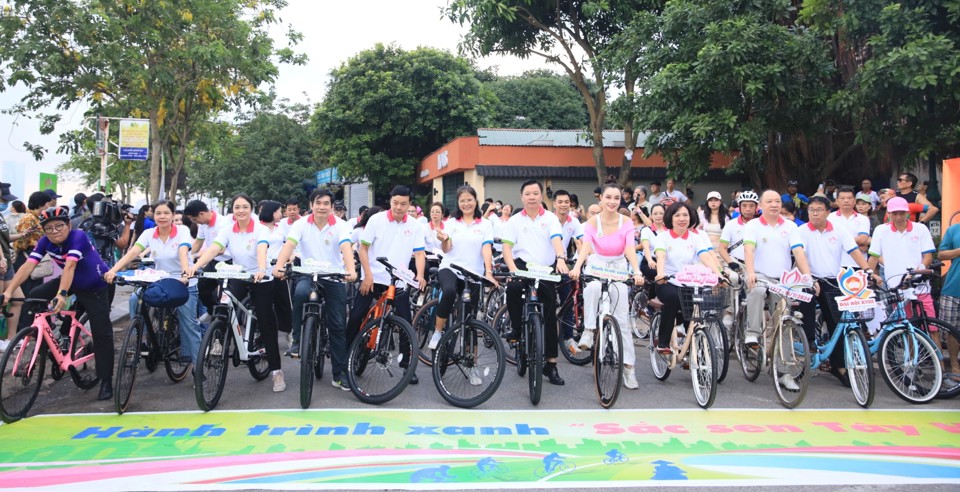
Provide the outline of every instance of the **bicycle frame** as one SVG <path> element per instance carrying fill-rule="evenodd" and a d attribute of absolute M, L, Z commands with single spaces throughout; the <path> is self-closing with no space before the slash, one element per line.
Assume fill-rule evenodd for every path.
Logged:
<path fill-rule="evenodd" d="M 214 307 L 214 318 L 223 320 L 230 326 L 230 330 L 238 350 L 238 356 L 241 361 L 249 361 L 252 355 L 261 356 L 265 354 L 265 348 L 261 348 L 254 353 L 248 350 L 248 345 L 252 337 L 252 322 L 255 317 L 253 310 L 248 308 L 227 289 L 228 279 L 222 279 L 220 303 Z M 241 331 L 241 316 L 243 327 Z"/>
<path fill-rule="evenodd" d="M 765 352 L 767 355 L 762 363 L 766 365 L 766 360 L 772 357 L 772 348 L 773 342 L 781 336 L 782 328 L 785 321 L 791 321 L 797 325 L 802 326 L 802 316 L 798 316 L 799 313 L 792 310 L 788 304 L 788 299 L 783 296 L 777 296 L 780 297 L 771 315 L 771 319 L 775 323 L 771 334 L 772 336 L 767 337 L 767 330 L 763 330 Z M 796 355 L 794 351 L 790 350 L 789 357 L 786 357 L 785 344 L 778 344 L 781 350 L 780 356 L 782 360 L 790 360 Z M 765 303 L 769 303 L 769 299 L 771 295 L 769 288 L 770 283 L 758 278 L 757 285 L 763 284 L 766 289 L 765 297 L 766 295 Z"/>
<path fill-rule="evenodd" d="M 860 322 L 853 317 L 852 313 L 841 311 L 841 319 L 837 324 L 831 337 L 822 345 L 817 345 L 815 350 L 811 355 L 809 366 L 813 369 L 818 367 L 824 362 L 828 360 L 830 356 L 836 348 L 841 338 L 846 336 L 846 334 L 853 330 L 860 329 Z M 872 350 L 871 353 L 876 353 Z"/>
<path fill-rule="evenodd" d="M 52 329 L 45 316 L 54 316 L 52 312 L 36 313 L 32 326 L 38 329 L 55 362 L 60 369 L 65 372 L 88 361 L 94 357 L 93 352 L 74 361 L 70 352 L 64 354 L 60 349 Z M 76 321 L 76 311 L 61 311 L 60 315 L 70 320 L 71 324 L 69 336 L 71 348 L 79 330 L 92 338 L 90 331 Z M 40 350 L 41 344 L 37 343 L 30 357 L 30 369 L 34 369 Z M 15 367 L 19 367 L 21 359 L 25 355 L 21 349 L 15 359 Z"/>
<path fill-rule="evenodd" d="M 671 356 L 668 368 L 672 370 L 676 367 L 677 363 L 685 358 L 692 342 L 693 338 L 693 333 L 697 330 L 702 330 L 706 328 L 706 324 L 704 322 L 704 318 L 701 314 L 699 305 L 695 305 L 692 319 L 686 324 L 690 334 L 684 335 L 684 341 L 682 345 L 678 345 L 677 341 L 678 335 L 676 328 L 672 331 L 670 340 Z M 700 295 L 702 287 L 693 287 L 694 291 L 693 295 L 696 296 Z"/>

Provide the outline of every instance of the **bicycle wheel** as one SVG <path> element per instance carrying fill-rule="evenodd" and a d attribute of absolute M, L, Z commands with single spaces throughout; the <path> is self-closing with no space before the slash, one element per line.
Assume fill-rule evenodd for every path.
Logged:
<path fill-rule="evenodd" d="M 694 394 L 699 406 L 705 409 L 710 407 L 714 403 L 716 395 L 718 382 L 718 372 L 717 349 L 710 332 L 706 329 L 696 328 L 694 332 L 690 350 L 690 370 Z"/>
<path fill-rule="evenodd" d="M 179 323 L 174 311 L 170 312 L 166 318 L 166 325 L 158 328 L 165 330 L 165 340 L 161 345 L 161 356 L 164 360 L 165 370 L 168 377 L 172 382 L 176 383 L 182 381 L 186 376 L 189 370 L 191 363 L 190 359 L 183 356 L 181 352 L 181 340 Z"/>
<path fill-rule="evenodd" d="M 11 341 L 0 362 L 0 411 L 0 419 L 7 423 L 11 423 L 26 417 L 37 397 L 42 384 L 47 355 L 47 348 L 36 327 L 30 326 L 18 332 Z"/>
<path fill-rule="evenodd" d="M 729 341 L 726 331 L 719 318 L 713 317 L 707 323 L 707 329 L 711 337 L 715 351 L 713 359 L 716 365 L 717 383 L 721 383 L 725 378 L 727 374 L 729 365 Z"/>
<path fill-rule="evenodd" d="M 778 398 L 783 406 L 787 408 L 795 408 L 803 401 L 807 389 L 809 378 L 809 346 L 803 330 L 790 319 L 783 321 L 779 334 L 773 344 L 771 353 L 774 382 Z"/>
<path fill-rule="evenodd" d="M 246 364 L 251 375 L 256 381 L 261 381 L 267 378 L 270 372 L 268 360 L 261 332 L 258 325 L 257 319 L 253 318 L 251 322 L 251 339 L 249 343 L 249 348 L 250 356 Z"/>
<path fill-rule="evenodd" d="M 582 304 L 575 305 L 574 300 L 577 294 L 572 294 L 568 300 L 557 310 L 557 315 L 560 336 L 558 337 L 559 351 L 569 363 L 580 366 L 590 363 L 593 359 L 592 349 L 580 349 L 575 353 L 570 352 L 566 346 L 563 338 L 568 329 L 573 333 L 572 339 L 578 344 L 584 330 Z M 565 320 L 561 313 L 568 309 L 573 310 L 572 322 L 569 320 Z"/>
<path fill-rule="evenodd" d="M 503 299 L 504 293 L 503 286 L 492 289 L 485 299 L 484 306 L 479 314 L 483 317 L 480 320 L 486 323 L 492 327 L 494 326 L 495 315 L 503 304 Z"/>
<path fill-rule="evenodd" d="M 526 330 L 526 357 L 529 366 L 528 385 L 531 403 L 537 405 L 540 401 L 542 389 L 543 369 L 543 340 L 544 336 L 543 327 L 543 322 L 538 313 L 532 313 L 528 316 Z"/>
<path fill-rule="evenodd" d="M 140 345 L 142 341 L 144 332 L 143 319 L 137 315 L 128 329 L 119 354 L 114 386 L 114 395 L 115 411 L 119 414 L 123 414 L 127 409 L 134 386 L 140 359 Z"/>
<path fill-rule="evenodd" d="M 632 342 L 635 344 L 648 338 L 648 334 L 651 327 L 651 316 L 648 316 L 645 311 L 648 303 L 648 297 L 644 288 L 640 287 L 631 299 L 630 310 L 631 328 L 633 336 Z"/>
<path fill-rule="evenodd" d="M 141 357 L 145 364 L 145 368 L 152 374 L 159 366 L 160 360 L 159 349 L 153 345 L 151 338 L 145 330 L 141 343 Z M 151 325 L 156 329 L 162 326 L 162 320 L 159 319 L 159 308 L 151 308 L 144 305 L 142 308 L 148 310 L 146 315 L 150 317 Z"/>
<path fill-rule="evenodd" d="M 418 360 L 416 349 L 412 345 L 411 341 L 416 339 L 416 335 L 411 325 L 405 320 L 395 315 L 390 315 L 384 319 L 373 319 L 360 331 L 351 344 L 347 360 L 348 366 L 347 376 L 354 394 L 361 401 L 372 404 L 380 404 L 390 401 L 403 391 L 415 372 Z"/>
<path fill-rule="evenodd" d="M 86 390 L 93 388 L 100 380 L 96 370 L 96 364 L 94 356 L 94 345 L 91 332 L 88 327 L 84 326 L 78 329 L 71 340 L 71 353 L 75 365 L 69 366 L 69 371 L 74 384 L 79 388 Z M 86 357 L 90 357 L 84 362 L 80 363 L 75 362 Z"/>
<path fill-rule="evenodd" d="M 202 341 L 195 369 L 195 394 L 198 407 L 204 411 L 210 411 L 216 407 L 224 389 L 228 366 L 228 358 L 230 341 L 228 327 L 224 320 L 218 318 L 212 322 L 206 332 Z"/>
<path fill-rule="evenodd" d="M 502 380 L 505 369 L 505 357 L 503 347 L 499 337 L 489 325 L 474 319 L 470 319 L 464 324 L 446 328 L 434 355 L 432 370 L 435 385 L 441 396 L 452 405 L 463 408 L 473 408 L 487 401 L 497 390 Z M 486 342 L 493 339 L 492 345 Z"/>
<path fill-rule="evenodd" d="M 418 355 L 420 362 L 430 366 L 432 363 L 432 355 L 428 347 L 429 341 L 435 331 L 436 317 L 436 310 L 440 299 L 434 299 L 425 303 L 415 314 L 412 325 L 417 335 L 417 343 Z"/>
<path fill-rule="evenodd" d="M 918 330 L 912 330 L 907 327 L 902 326 L 893 329 L 884 336 L 880 348 L 880 368 L 885 382 L 901 399 L 913 403 L 927 403 L 936 396 L 942 383 L 942 369 L 935 348 L 924 333 Z"/>
<path fill-rule="evenodd" d="M 745 343 L 746 329 L 746 319 L 745 312 L 741 310 L 738 322 L 735 328 L 736 338 L 734 341 L 734 346 L 743 373 L 746 380 L 752 382 L 757 379 L 762 369 L 762 363 L 764 355 L 764 343 L 760 343 L 756 349 L 748 348 Z"/>
<path fill-rule="evenodd" d="M 670 355 L 660 354 L 657 349 L 658 341 L 658 335 L 662 317 L 659 311 L 654 314 L 651 322 L 651 326 L 648 334 L 650 357 L 652 367 L 654 375 L 659 381 L 665 381 L 669 376 L 671 372 L 670 365 Z"/>
<path fill-rule="evenodd" d="M 845 363 L 852 392 L 858 404 L 865 408 L 870 408 L 875 395 L 875 380 L 870 353 L 866 338 L 861 328 L 854 328 L 847 331 L 844 336 L 844 348 Z"/>
<path fill-rule="evenodd" d="M 315 336 L 318 325 L 318 320 L 316 314 L 307 314 L 303 321 L 300 343 L 300 404 L 303 409 L 309 408 L 311 402 L 314 383 L 315 357 L 317 357 Z"/>
<path fill-rule="evenodd" d="M 326 360 L 330 355 L 329 350 L 329 339 L 327 335 L 327 331 L 325 326 L 321 321 L 321 319 L 318 315 L 318 328 L 317 335 L 318 339 L 316 344 L 314 370 L 314 377 L 319 380 L 322 379 Z"/>
<path fill-rule="evenodd" d="M 911 324 L 927 333 L 934 342 L 942 355 L 942 383 L 939 391 L 936 396 L 937 399 L 945 399 L 952 398 L 960 394 L 960 329 L 941 320 L 929 318 L 911 319 Z"/>
<path fill-rule="evenodd" d="M 595 345 L 593 362 L 596 390 L 602 408 L 611 408 L 616 402 L 619 395 L 623 373 L 623 341 L 618 322 L 612 316 L 606 315 L 603 319 Z M 633 349 L 631 344 L 629 351 Z"/>
<path fill-rule="evenodd" d="M 508 333 L 511 329 L 511 322 L 509 312 L 506 304 L 502 304 L 494 315 L 491 325 L 495 333 L 502 337 L 503 334 Z M 508 364 L 514 365 L 518 365 L 516 356 L 517 348 L 517 342 L 511 343 L 504 341 L 505 355 L 505 359 Z M 520 372 L 520 376 L 524 375 Z"/>

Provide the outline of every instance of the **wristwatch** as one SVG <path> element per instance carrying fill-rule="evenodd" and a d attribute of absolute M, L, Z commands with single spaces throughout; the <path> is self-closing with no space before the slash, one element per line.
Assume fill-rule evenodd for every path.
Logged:
<path fill-rule="evenodd" d="M 64 289 L 62 289 L 58 292 L 58 296 L 65 297 L 69 296 L 68 295 L 68 291 Z"/>

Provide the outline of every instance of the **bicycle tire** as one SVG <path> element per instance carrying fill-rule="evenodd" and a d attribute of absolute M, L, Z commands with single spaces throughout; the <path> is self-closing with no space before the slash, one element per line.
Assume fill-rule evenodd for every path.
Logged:
<path fill-rule="evenodd" d="M 376 319 L 369 321 L 353 340 L 348 356 L 348 367 L 347 376 L 353 393 L 360 401 L 371 404 L 383 404 L 398 396 L 406 387 L 414 374 L 419 360 L 412 342 L 417 337 L 411 325 L 405 320 L 395 315 L 390 315 L 383 319 Z M 409 348 L 404 349 L 404 337 Z M 362 364 L 363 370 L 357 370 Z"/>
<path fill-rule="evenodd" d="M 329 338 L 327 334 L 327 330 L 325 324 L 322 320 L 322 312 L 317 316 L 318 324 L 316 350 L 314 368 L 314 376 L 317 380 L 321 380 L 323 376 L 326 360 L 330 356 L 329 345 Z"/>
<path fill-rule="evenodd" d="M 4 422 L 9 424 L 26 417 L 35 401 L 42 385 L 47 355 L 47 348 L 44 340 L 40 337 L 38 327 L 28 326 L 18 332 L 11 341 L 0 362 L 0 396 L 0 418 Z M 35 350 L 38 354 L 31 365 L 31 359 Z M 24 378 L 24 374 L 30 375 Z"/>
<path fill-rule="evenodd" d="M 690 357 L 690 371 L 692 384 L 695 397 L 699 406 L 705 409 L 710 408 L 715 400 L 718 386 L 717 349 L 710 332 L 704 329 L 695 329 L 692 335 Z"/>
<path fill-rule="evenodd" d="M 883 378 L 889 388 L 900 398 L 911 403 L 927 403 L 935 397 L 942 382 L 942 369 L 934 347 L 924 332 L 918 330 L 912 331 L 904 326 L 893 329 L 884 335 L 880 345 L 880 367 Z M 915 343 L 915 354 L 910 354 L 910 342 Z M 910 363 L 905 362 L 908 355 L 913 359 Z M 926 382 L 926 386 L 917 386 L 920 381 Z"/>
<path fill-rule="evenodd" d="M 136 316 L 128 329 L 119 353 L 114 385 L 114 403 L 116 414 L 123 414 L 128 408 L 135 382 L 140 359 L 140 345 L 142 341 L 144 328 L 142 317 Z"/>
<path fill-rule="evenodd" d="M 764 354 L 764 344 L 762 340 L 756 349 L 748 348 L 745 343 L 746 329 L 746 317 L 742 309 L 735 329 L 736 337 L 733 344 L 743 373 L 746 380 L 753 383 L 759 376 L 762 370 Z"/>
<path fill-rule="evenodd" d="M 502 304 L 494 315 L 491 325 L 495 333 L 501 336 L 507 333 L 511 330 L 511 324 L 509 312 L 506 304 Z M 510 343 L 504 342 L 505 354 L 505 359 L 507 363 L 515 366 L 517 365 L 516 350 L 517 343 Z"/>
<path fill-rule="evenodd" d="M 428 344 L 435 330 L 436 318 L 436 310 L 440 299 L 432 299 L 424 304 L 415 314 L 412 325 L 417 335 L 417 342 L 418 356 L 421 362 L 429 367 L 432 363 L 432 355 L 429 351 Z"/>
<path fill-rule="evenodd" d="M 665 381 L 669 376 L 671 372 L 669 355 L 660 354 L 657 349 L 659 328 L 661 323 L 662 315 L 658 310 L 651 319 L 651 326 L 648 334 L 650 357 L 652 368 L 655 378 L 661 381 Z"/>
<path fill-rule="evenodd" d="M 809 363 L 810 352 L 806 337 L 802 329 L 791 320 L 787 319 L 782 322 L 779 335 L 774 342 L 771 350 L 772 368 L 774 379 L 774 384 L 778 399 L 785 408 L 795 408 L 801 404 L 805 396 L 808 386 L 810 370 Z M 786 378 L 792 378 L 798 389 L 794 390 L 787 387 Z"/>
<path fill-rule="evenodd" d="M 182 339 L 180 333 L 179 322 L 175 313 L 172 310 L 167 317 L 166 333 L 163 344 L 161 342 L 161 357 L 164 361 L 165 370 L 168 377 L 172 382 L 177 383 L 185 379 L 189 371 L 191 363 L 184 358 L 182 354 Z"/>
<path fill-rule="evenodd" d="M 151 338 L 145 329 L 141 348 L 142 352 L 141 357 L 143 359 L 145 366 L 149 373 L 153 373 L 159 366 L 160 361 L 159 350 L 152 342 Z M 143 305 L 143 309 L 148 309 L 147 316 L 150 317 L 151 324 L 155 330 L 161 325 L 161 321 L 157 318 L 158 308 L 153 308 Z"/>
<path fill-rule="evenodd" d="M 634 344 L 647 339 L 651 325 L 652 317 L 645 314 L 645 310 L 649 300 L 646 291 L 641 286 L 631 299 L 630 309 L 631 329 Z"/>
<path fill-rule="evenodd" d="M 257 381 L 261 381 L 267 378 L 270 373 L 268 357 L 265 351 L 265 347 L 261 331 L 260 331 L 257 318 L 255 316 L 251 321 L 251 332 L 249 346 L 250 356 L 246 363 L 251 376 Z M 261 350 L 264 350 L 263 354 L 255 355 Z"/>
<path fill-rule="evenodd" d="M 441 396 L 450 404 L 462 408 L 473 408 L 487 401 L 497 390 L 502 381 L 506 366 L 503 346 L 498 336 L 489 325 L 479 320 L 469 319 L 466 323 L 447 328 L 444 333 L 434 354 L 432 372 L 435 385 Z M 492 344 L 485 343 L 489 340 L 494 340 Z"/>
<path fill-rule="evenodd" d="M 199 408 L 206 412 L 214 409 L 218 404 L 223 392 L 228 368 L 228 361 L 230 349 L 229 328 L 224 320 L 219 318 L 210 323 L 202 341 L 195 369 L 195 396 Z"/>
<path fill-rule="evenodd" d="M 306 409 L 310 407 L 314 383 L 314 377 L 316 350 L 316 343 L 314 339 L 316 333 L 318 321 L 316 315 L 311 313 L 306 315 L 303 321 L 300 342 L 300 387 L 299 395 L 301 408 Z"/>
<path fill-rule="evenodd" d="M 621 386 L 620 382 L 623 376 L 623 341 L 618 322 L 611 316 L 607 315 L 603 318 L 595 345 L 596 349 L 593 353 L 593 361 L 595 381 L 595 385 L 600 403 L 603 408 L 610 408 L 614 406 L 618 398 Z M 631 343 L 630 350 L 634 349 Z"/>
<path fill-rule="evenodd" d="M 538 313 L 531 313 L 528 317 L 527 334 L 526 338 L 527 346 L 526 352 L 529 367 L 528 380 L 528 386 L 531 404 L 537 405 L 540 402 L 542 390 L 543 368 L 544 359 L 542 351 L 544 334 L 543 322 Z"/>
<path fill-rule="evenodd" d="M 947 399 L 955 397 L 960 393 L 960 329 L 939 319 L 929 318 L 911 319 L 911 324 L 927 333 L 935 343 L 943 356 L 942 363 L 942 375 L 943 381 L 939 391 L 936 396 L 937 399 Z M 931 331 L 933 327 L 937 328 Z"/>
<path fill-rule="evenodd" d="M 844 357 L 851 390 L 858 405 L 864 408 L 868 408 L 872 405 L 875 395 L 875 378 L 868 344 L 862 329 L 858 327 L 847 331 L 844 335 Z"/>
<path fill-rule="evenodd" d="M 74 363 L 68 368 L 73 382 L 79 389 L 88 390 L 94 387 L 100 382 L 100 378 L 96 370 L 96 360 L 94 356 L 95 351 L 91 332 L 87 326 L 81 326 L 76 332 L 71 339 L 71 352 Z M 90 357 L 85 362 L 79 363 L 75 362 L 86 357 Z"/>
<path fill-rule="evenodd" d="M 578 345 L 584 330 L 582 303 L 578 305 L 580 309 L 575 309 L 574 302 L 577 293 L 572 293 L 568 300 L 561 306 L 557 309 L 557 316 L 559 328 L 558 345 L 559 343 L 559 351 L 567 361 L 574 365 L 581 366 L 591 363 L 594 358 L 592 353 L 592 349 L 580 349 L 574 354 L 569 351 L 564 343 L 564 337 L 568 326 L 573 334 L 572 338 Z M 569 309 L 574 310 L 573 315 L 574 322 L 572 326 L 564 322 L 560 313 L 565 309 Z"/>
<path fill-rule="evenodd" d="M 728 372 L 729 364 L 729 341 L 726 330 L 719 319 L 715 317 L 708 318 L 707 327 L 711 337 L 715 351 L 714 357 L 714 361 L 716 365 L 717 383 L 723 382 Z"/>

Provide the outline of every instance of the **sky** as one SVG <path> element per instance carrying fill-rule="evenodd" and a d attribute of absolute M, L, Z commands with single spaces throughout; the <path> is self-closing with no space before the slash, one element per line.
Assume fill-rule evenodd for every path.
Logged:
<path fill-rule="evenodd" d="M 271 32 L 279 47 L 285 43 L 282 38 L 290 25 L 305 37 L 294 49 L 308 55 L 309 59 L 305 66 L 282 65 L 275 86 L 278 95 L 294 102 L 316 103 L 322 100 L 331 71 L 359 52 L 373 47 L 376 43 L 395 44 L 408 51 L 423 45 L 443 49 L 456 54 L 459 41 L 466 29 L 441 17 L 440 9 L 447 4 L 447 0 L 353 0 L 345 2 L 322 2 L 315 0 L 289 0 L 289 5 L 278 14 L 281 21 Z M 59 133 L 78 128 L 82 123 L 85 106 L 76 106 L 65 112 L 54 135 L 40 136 L 38 121 L 0 114 L 0 180 L 13 183 L 12 192 L 22 198 L 37 189 L 40 172 L 53 173 L 58 165 L 67 160 L 67 156 L 55 153 Z M 545 67 L 542 60 L 495 56 L 477 60 L 478 68 L 496 67 L 501 75 L 519 74 L 526 70 Z M 26 91 L 20 87 L 0 94 L 0 111 L 17 103 Z M 39 163 L 21 147 L 24 140 L 48 148 L 48 155 Z M 70 197 L 80 189 L 79 184 L 61 179 L 57 186 L 60 194 Z"/>

